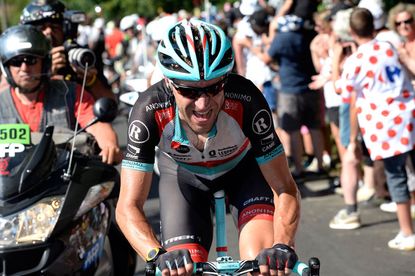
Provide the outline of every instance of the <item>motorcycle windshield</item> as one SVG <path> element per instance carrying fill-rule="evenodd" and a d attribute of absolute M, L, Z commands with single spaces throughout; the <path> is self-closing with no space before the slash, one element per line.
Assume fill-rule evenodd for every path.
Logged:
<path fill-rule="evenodd" d="M 56 153 L 51 146 L 54 144 L 46 140 L 36 145 L 32 145 L 30 141 L 30 130 L 28 126 L 23 124 L 0 124 L 0 200 L 5 200 L 25 191 L 33 188 L 50 172 Z"/>

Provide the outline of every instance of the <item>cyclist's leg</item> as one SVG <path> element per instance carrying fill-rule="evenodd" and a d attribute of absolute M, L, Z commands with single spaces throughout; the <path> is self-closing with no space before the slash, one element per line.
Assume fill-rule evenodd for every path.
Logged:
<path fill-rule="evenodd" d="M 250 153 L 244 159 L 231 173 L 226 176 L 227 185 L 225 191 L 228 196 L 230 204 L 232 205 L 232 212 L 237 222 L 239 233 L 239 249 L 241 259 L 254 259 L 261 249 L 273 246 L 273 217 L 274 211 L 273 194 L 262 174 L 257 163 Z"/>
<path fill-rule="evenodd" d="M 207 261 L 208 254 L 212 239 L 213 234 L 211 216 L 211 198 L 209 193 L 198 187 L 202 185 L 194 175 L 179 167 L 172 161 L 162 156 L 159 160 L 160 178 L 159 186 L 160 206 L 161 228 L 161 235 L 162 245 L 169 251 L 180 249 L 189 249 L 193 262 L 198 262 Z"/>

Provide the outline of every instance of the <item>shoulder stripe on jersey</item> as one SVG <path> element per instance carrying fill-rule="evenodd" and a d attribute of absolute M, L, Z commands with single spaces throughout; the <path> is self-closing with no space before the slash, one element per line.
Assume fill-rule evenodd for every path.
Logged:
<path fill-rule="evenodd" d="M 153 171 L 154 164 L 150 164 L 137 162 L 128 160 L 123 160 L 121 166 L 123 168 L 136 170 L 141 171 L 149 172 Z"/>
<path fill-rule="evenodd" d="M 258 164 L 262 164 L 266 163 L 271 160 L 280 155 L 284 152 L 284 148 L 283 147 L 281 143 L 279 146 L 269 153 L 263 156 L 255 158 Z"/>

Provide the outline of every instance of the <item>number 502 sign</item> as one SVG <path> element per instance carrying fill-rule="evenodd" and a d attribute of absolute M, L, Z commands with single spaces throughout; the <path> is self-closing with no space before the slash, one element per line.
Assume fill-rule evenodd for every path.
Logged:
<path fill-rule="evenodd" d="M 2 124 L 0 127 L 0 158 L 4 158 L 5 156 L 14 157 L 16 153 L 25 151 L 25 145 L 30 145 L 30 129 L 28 125 L 22 124 Z"/>

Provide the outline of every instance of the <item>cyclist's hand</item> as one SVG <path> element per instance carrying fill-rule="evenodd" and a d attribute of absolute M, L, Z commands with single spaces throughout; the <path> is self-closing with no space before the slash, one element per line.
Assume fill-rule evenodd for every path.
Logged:
<path fill-rule="evenodd" d="M 298 259 L 298 258 L 294 250 L 290 247 L 284 244 L 277 244 L 270 248 L 264 249 L 260 252 L 256 258 L 260 267 L 260 275 L 289 275 L 294 266 Z"/>
<path fill-rule="evenodd" d="M 176 250 L 169 252 L 163 254 L 158 257 L 155 263 L 162 273 L 163 276 L 175 275 L 186 276 L 191 276 L 193 271 L 193 262 L 187 249 L 179 249 L 181 250 Z"/>

